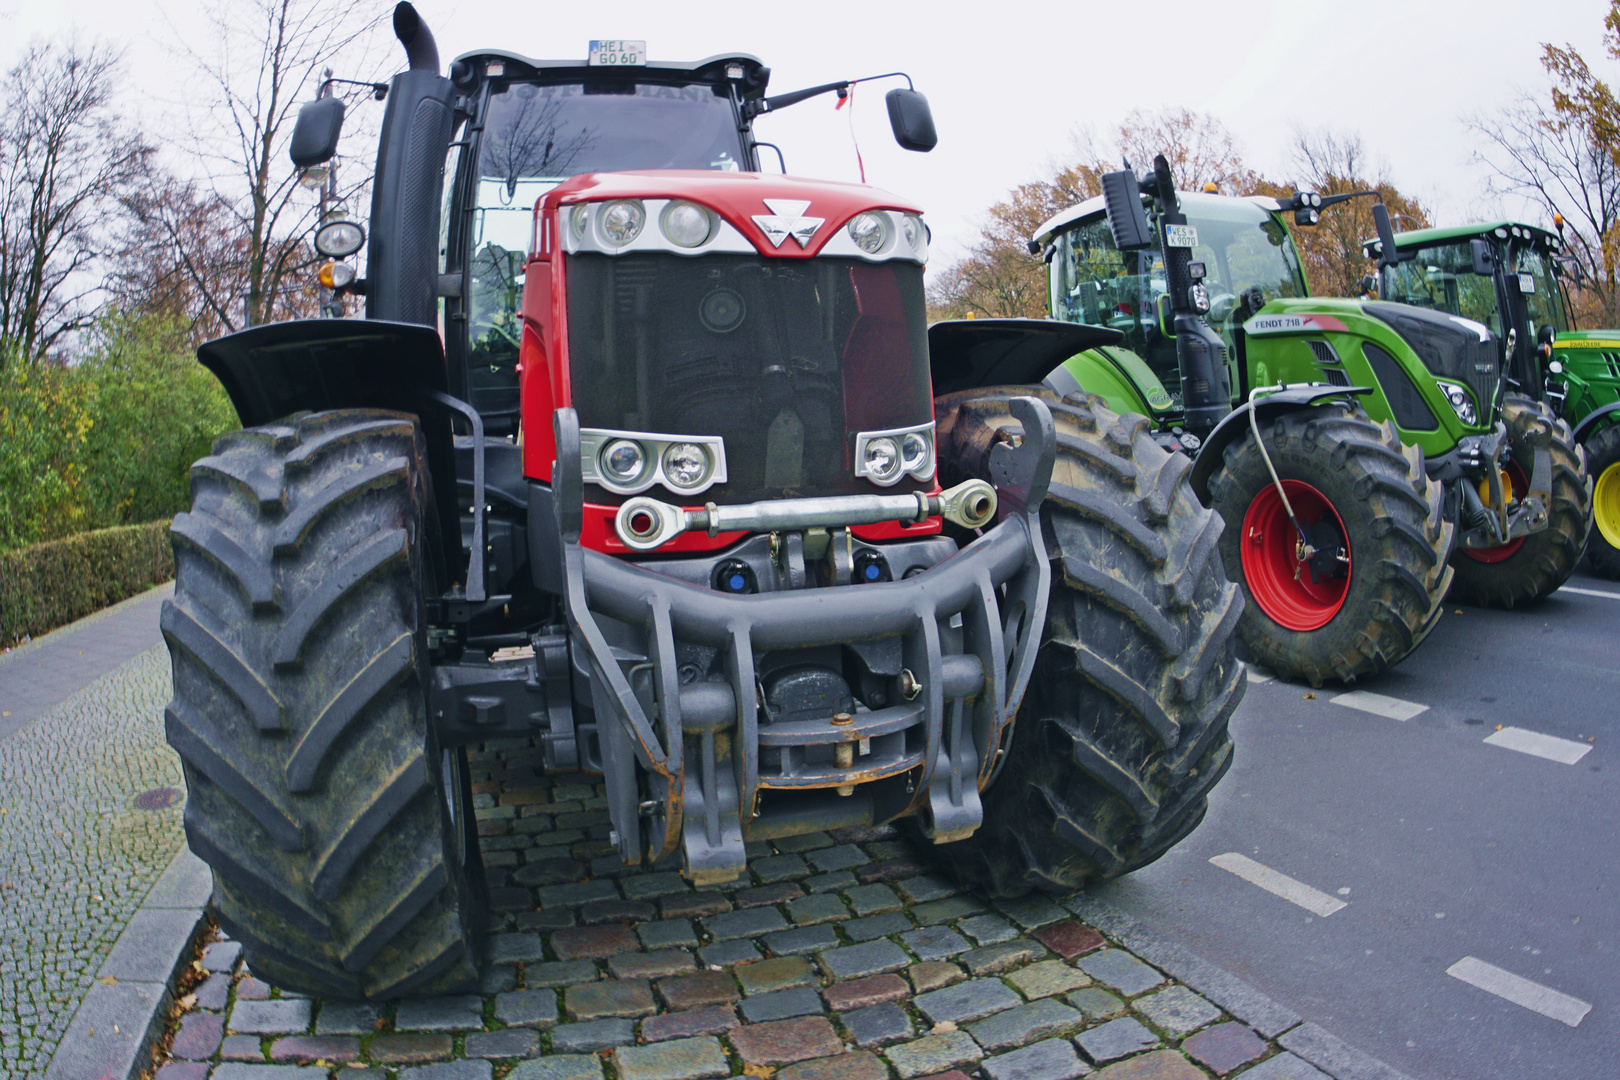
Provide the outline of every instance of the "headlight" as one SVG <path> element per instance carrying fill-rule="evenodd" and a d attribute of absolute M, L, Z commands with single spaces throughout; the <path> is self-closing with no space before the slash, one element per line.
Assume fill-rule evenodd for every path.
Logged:
<path fill-rule="evenodd" d="M 703 447 L 693 443 L 674 443 L 665 450 L 662 456 L 663 473 L 667 483 L 674 489 L 694 489 L 700 487 L 708 478 L 711 471 L 710 460 Z"/>
<path fill-rule="evenodd" d="M 673 202 L 662 212 L 660 226 L 665 236 L 675 245 L 685 248 L 697 248 L 708 240 L 713 230 L 713 219 L 709 212 L 703 208 L 689 202 Z"/>
<path fill-rule="evenodd" d="M 627 485 L 635 482 L 647 468 L 647 456 L 638 442 L 621 439 L 608 443 L 603 449 L 600 460 L 601 472 L 616 483 Z"/>
<path fill-rule="evenodd" d="M 588 226 L 590 208 L 588 204 L 581 203 L 574 206 L 569 215 L 569 222 L 573 237 L 576 243 L 584 238 Z"/>
<path fill-rule="evenodd" d="M 901 439 L 901 455 L 904 470 L 919 479 L 928 479 L 933 473 L 933 455 L 931 441 L 923 432 L 910 432 Z"/>
<path fill-rule="evenodd" d="M 899 447 L 893 438 L 884 436 L 871 439 L 866 444 L 863 456 L 863 462 L 866 475 L 879 484 L 891 483 L 899 477 L 904 469 Z"/>
<path fill-rule="evenodd" d="M 610 244 L 621 247 L 630 243 L 640 234 L 645 223 L 645 211 L 639 202 L 632 200 L 622 200 L 606 204 L 600 212 L 599 226 L 604 239 Z"/>
<path fill-rule="evenodd" d="M 921 253 L 927 245 L 927 231 L 921 219 L 915 215 L 907 214 L 901 218 L 901 230 L 906 243 L 916 252 Z"/>
<path fill-rule="evenodd" d="M 848 235 L 861 250 L 873 255 L 880 254 L 889 243 L 890 228 L 884 216 L 873 213 L 862 213 L 853 218 L 847 226 Z"/>
<path fill-rule="evenodd" d="M 360 250 L 365 241 L 365 230 L 358 224 L 347 221 L 332 221 L 322 226 L 316 232 L 313 243 L 317 251 L 328 258 L 339 259 L 349 256 Z"/>
<path fill-rule="evenodd" d="M 1461 421 L 1465 424 L 1473 426 L 1478 424 L 1478 411 L 1467 390 L 1459 385 L 1439 381 L 1439 386 Z"/>

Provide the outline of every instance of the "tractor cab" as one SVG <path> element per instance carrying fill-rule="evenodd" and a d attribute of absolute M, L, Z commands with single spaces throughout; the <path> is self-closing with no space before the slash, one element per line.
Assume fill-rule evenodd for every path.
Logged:
<path fill-rule="evenodd" d="M 1035 239 L 1049 260 L 1050 311 L 1059 320 L 1117 328 L 1126 338 L 1119 346 L 1103 348 L 1110 360 L 1143 389 L 1144 403 L 1154 414 L 1173 414 L 1182 409 L 1182 390 L 1175 335 L 1168 333 L 1160 312 L 1168 287 L 1162 244 L 1139 250 L 1120 251 L 1115 245 L 1101 195 L 1056 216 L 1038 229 Z M 1230 386 L 1244 385 L 1235 334 L 1244 321 L 1272 299 L 1308 296 L 1301 264 L 1288 233 L 1275 214 L 1280 204 L 1269 198 L 1238 199 L 1198 193 L 1182 193 L 1179 198 L 1191 230 L 1191 261 L 1202 264 L 1209 305 L 1207 320 L 1225 344 Z"/>
<path fill-rule="evenodd" d="M 1556 234 L 1535 227 L 1504 221 L 1469 226 L 1423 230 L 1394 234 L 1399 261 L 1387 261 L 1381 270 L 1380 295 L 1385 300 L 1438 311 L 1469 319 L 1488 327 L 1502 344 L 1510 388 L 1539 396 L 1555 339 L 1571 330 L 1557 262 L 1562 245 Z M 1366 250 L 1370 258 L 1378 254 L 1379 241 L 1367 241 Z"/>

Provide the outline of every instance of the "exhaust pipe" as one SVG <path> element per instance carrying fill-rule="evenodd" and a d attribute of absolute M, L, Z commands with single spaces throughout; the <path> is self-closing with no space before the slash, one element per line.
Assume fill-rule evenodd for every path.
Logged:
<path fill-rule="evenodd" d="M 392 19 L 394 32 L 406 51 L 409 70 L 418 71 L 423 70 L 438 74 L 440 65 L 438 51 L 432 34 L 412 5 L 407 2 L 399 2 L 394 10 Z"/>

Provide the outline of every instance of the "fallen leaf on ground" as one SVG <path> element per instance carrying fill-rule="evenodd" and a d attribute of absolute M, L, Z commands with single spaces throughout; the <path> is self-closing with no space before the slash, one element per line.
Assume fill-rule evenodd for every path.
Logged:
<path fill-rule="evenodd" d="M 773 1067 L 749 1063 L 744 1065 L 743 1071 L 744 1075 L 753 1077 L 768 1078 L 773 1076 L 776 1070 Z"/>
<path fill-rule="evenodd" d="M 1316 695 L 1313 693 L 1308 693 L 1304 695 L 1304 700 L 1312 700 L 1316 699 Z"/>
<path fill-rule="evenodd" d="M 100 978 L 98 981 L 104 985 L 116 985 L 118 981 L 115 976 L 109 975 Z"/>
<path fill-rule="evenodd" d="M 195 1007 L 197 999 L 195 994 L 187 994 L 180 999 L 177 1003 L 180 1009 L 188 1011 Z"/>
<path fill-rule="evenodd" d="M 949 1021 L 943 1021 L 933 1026 L 929 1034 L 946 1034 L 954 1032 L 958 1030 L 956 1023 Z"/>

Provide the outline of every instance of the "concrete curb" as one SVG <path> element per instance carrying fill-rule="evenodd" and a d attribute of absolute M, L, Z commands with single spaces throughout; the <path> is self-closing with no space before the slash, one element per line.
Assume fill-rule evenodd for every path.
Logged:
<path fill-rule="evenodd" d="M 1267 996 L 1234 975 L 1166 939 L 1106 901 L 1084 894 L 1065 902 L 1064 906 L 1096 929 L 1124 944 L 1131 952 L 1189 986 L 1267 1038 L 1276 1039 L 1283 1048 L 1336 1080 L 1413 1080 L 1406 1074 L 1355 1048 Z"/>
<path fill-rule="evenodd" d="M 99 973 L 98 980 L 81 1003 L 46 1071 L 46 1080 L 131 1080 L 150 1064 L 152 1043 L 161 1036 L 172 986 L 205 924 L 205 910 L 213 883 L 207 866 L 183 846 L 119 937 Z"/>

